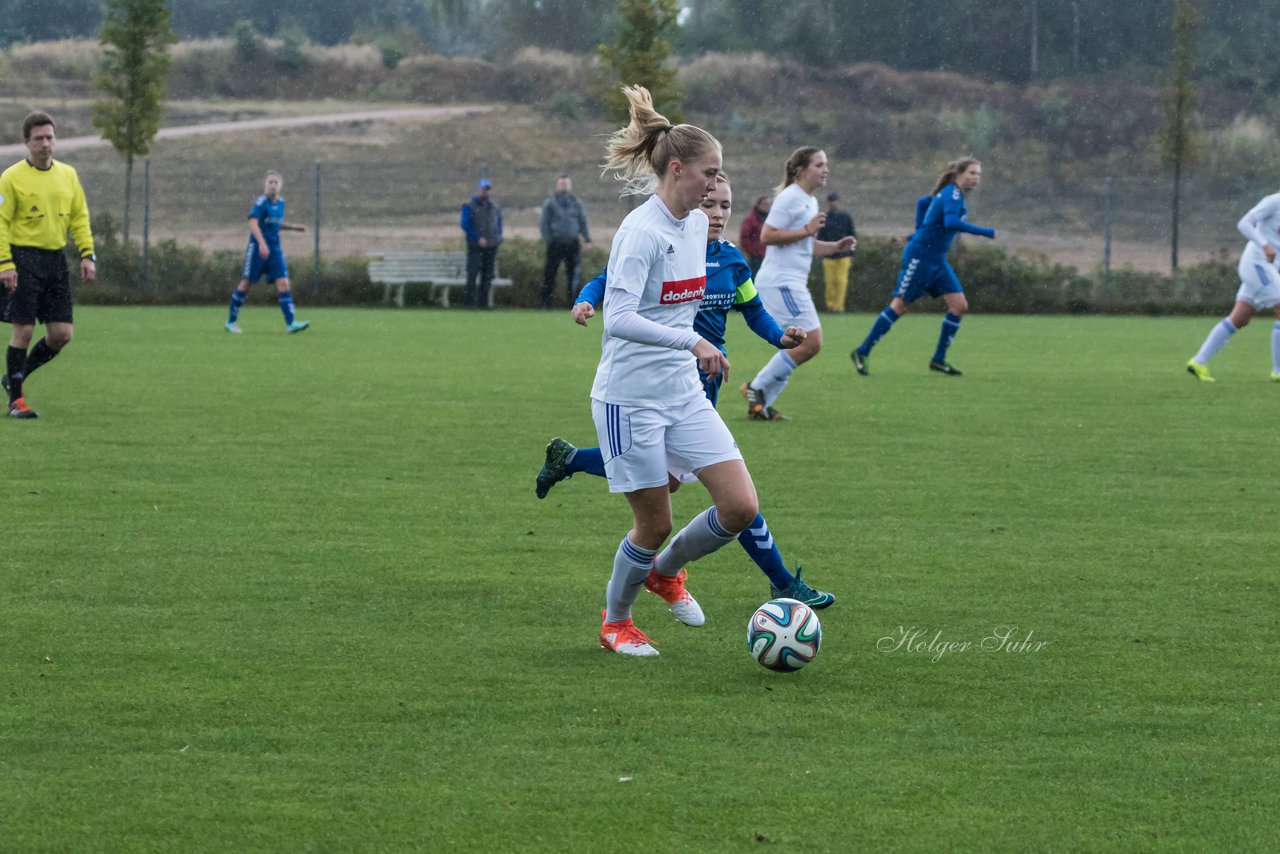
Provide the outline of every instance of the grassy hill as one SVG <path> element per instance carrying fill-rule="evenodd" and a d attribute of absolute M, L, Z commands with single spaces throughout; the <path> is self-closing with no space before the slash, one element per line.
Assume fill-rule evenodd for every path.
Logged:
<path fill-rule="evenodd" d="M 613 125 L 598 116 L 588 61 L 561 54 L 525 51 L 504 65 L 420 55 L 388 67 L 373 48 L 306 48 L 303 61 L 283 65 L 283 46 L 269 41 L 247 67 L 236 66 L 229 41 L 177 45 L 165 125 L 439 101 L 492 104 L 492 111 L 439 123 L 384 121 L 158 142 L 152 153 L 152 236 L 214 248 L 235 248 L 243 239 L 243 216 L 266 167 L 285 171 L 292 216 L 312 218 L 315 163 L 322 164 L 324 252 L 333 254 L 456 242 L 456 211 L 480 175 L 493 177 L 513 234 L 534 236 L 538 204 L 562 170 L 573 174 L 602 240 L 626 211 L 613 186 L 597 178 L 603 136 Z M 948 158 L 971 151 L 984 159 L 986 183 L 971 200 L 972 219 L 1000 227 L 1005 246 L 1090 270 L 1101 263 L 1105 178 L 1114 178 L 1115 266 L 1167 268 L 1170 186 L 1156 155 L 1154 136 L 1160 124 L 1160 90 L 1099 79 L 1047 86 L 1016 87 L 940 73 L 902 73 L 874 64 L 819 71 L 762 57 L 707 56 L 682 65 L 689 119 L 710 128 L 722 139 L 742 214 L 749 200 L 779 182 L 783 158 L 796 144 L 824 145 L 834 162 L 830 188 L 841 191 L 865 234 L 896 234 L 909 229 L 912 204 Z M 1267 106 L 1222 88 L 1201 94 L 1204 156 L 1187 181 L 1183 220 L 1184 261 L 1239 247 L 1234 221 L 1272 184 L 1267 164 L 1279 153 Z M 89 80 L 97 45 L 60 43 L 11 48 L 0 62 L 0 78 L 15 95 L 0 103 L 0 138 L 14 142 L 20 115 L 37 106 L 57 114 L 62 136 L 91 133 Z M 122 163 L 108 148 L 67 157 L 80 168 L 96 210 L 119 213 L 123 208 Z M 294 254 L 312 249 L 309 237 L 294 238 Z"/>

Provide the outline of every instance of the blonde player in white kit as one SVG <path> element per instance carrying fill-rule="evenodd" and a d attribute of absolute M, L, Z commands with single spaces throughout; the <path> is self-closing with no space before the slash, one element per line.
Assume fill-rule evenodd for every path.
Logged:
<path fill-rule="evenodd" d="M 1241 282 L 1231 313 L 1216 325 L 1206 338 L 1199 351 L 1187 364 L 1187 370 L 1203 382 L 1215 382 L 1207 367 L 1208 361 L 1221 350 L 1235 333 L 1249 323 L 1255 313 L 1271 308 L 1276 319 L 1271 338 L 1272 365 L 1270 380 L 1280 382 L 1280 267 L 1277 263 L 1277 248 L 1280 244 L 1280 194 L 1273 194 L 1264 198 L 1238 222 L 1237 228 L 1248 240 L 1237 268 Z"/>
<path fill-rule="evenodd" d="M 624 182 L 627 193 L 655 192 L 645 203 L 626 217 L 613 239 L 603 300 L 604 328 L 601 358 L 591 392 L 593 412 L 610 491 L 625 493 L 634 514 L 633 528 L 620 542 L 607 588 L 600 645 L 613 651 L 638 657 L 659 654 L 632 620 L 632 607 L 642 587 L 664 598 L 679 621 L 696 627 L 706 622 L 700 607 L 684 587 L 685 565 L 735 540 L 759 512 L 755 489 L 734 439 L 705 394 L 698 373 L 699 368 L 713 377 L 729 370 L 727 357 L 692 329 L 705 289 L 708 218 L 698 207 L 702 196 L 714 190 L 722 159 L 719 142 L 705 130 L 686 124 L 674 126 L 654 110 L 649 92 L 642 87 L 624 87 L 632 121 L 608 140 L 605 170 Z M 696 473 L 715 503 L 696 517 L 659 553 L 672 528 L 668 467 Z"/>
<path fill-rule="evenodd" d="M 777 353 L 742 390 L 748 402 L 748 418 L 755 420 L 784 420 L 773 406 L 796 367 L 815 357 L 822 347 L 821 324 L 807 284 L 813 259 L 856 248 L 856 238 L 849 236 L 835 242 L 817 240 L 815 236 L 825 223 L 826 215 L 820 211 L 814 192 L 826 184 L 829 170 L 826 153 L 812 145 L 796 148 L 785 164 L 783 184 L 779 188 L 762 230 L 761 238 L 766 247 L 765 258 L 755 278 L 756 287 L 767 310 L 783 326 L 800 326 L 808 332 L 805 341 L 795 348 Z"/>

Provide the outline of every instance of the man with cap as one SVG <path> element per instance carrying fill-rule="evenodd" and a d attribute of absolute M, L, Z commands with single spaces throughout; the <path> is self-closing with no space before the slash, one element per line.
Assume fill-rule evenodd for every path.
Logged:
<path fill-rule="evenodd" d="M 852 262 L 853 250 L 834 253 L 822 259 L 824 274 L 826 311 L 841 314 L 845 309 L 847 285 Z M 825 223 L 817 234 L 818 240 L 836 242 L 847 236 L 856 236 L 855 224 L 851 214 L 840 208 L 838 192 L 831 192 L 827 197 L 828 206 Z"/>
<path fill-rule="evenodd" d="M 465 303 L 469 309 L 490 309 L 490 291 L 495 268 L 497 250 L 503 239 L 502 215 L 500 207 L 491 199 L 492 181 L 483 177 L 478 183 L 478 190 L 461 209 L 461 229 L 465 232 L 467 243 L 467 263 L 464 296 Z"/>

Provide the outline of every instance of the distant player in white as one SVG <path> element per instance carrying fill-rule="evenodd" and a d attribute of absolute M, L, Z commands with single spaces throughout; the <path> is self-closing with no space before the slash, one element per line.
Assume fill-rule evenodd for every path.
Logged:
<path fill-rule="evenodd" d="M 600 644 L 614 652 L 647 657 L 658 653 L 632 620 L 632 607 L 642 587 L 664 598 L 679 621 L 696 627 L 706 622 L 700 607 L 684 587 L 684 566 L 732 541 L 756 516 L 759 507 L 755 489 L 734 439 L 705 394 L 698 372 L 700 368 L 713 378 L 729 370 L 726 355 L 692 329 L 705 290 L 708 219 L 698 207 L 701 197 L 714 190 L 722 161 L 720 144 L 709 132 L 687 124 L 675 126 L 654 110 L 649 92 L 641 87 L 624 87 L 632 120 L 608 140 L 605 170 L 624 181 L 627 193 L 655 192 L 625 219 L 613 239 L 603 300 L 604 326 L 601 358 L 591 393 L 593 411 L 610 491 L 625 493 L 634 514 L 633 528 L 619 543 L 607 589 Z M 673 528 L 667 467 L 696 473 L 715 503 L 695 518 L 658 554 Z"/>
<path fill-rule="evenodd" d="M 1232 312 L 1213 328 L 1197 353 L 1187 364 L 1187 370 L 1203 382 L 1214 382 L 1207 367 L 1208 361 L 1221 350 L 1235 333 L 1249 323 L 1255 313 L 1271 308 L 1276 320 L 1272 330 L 1272 365 L 1270 380 L 1280 382 L 1280 267 L 1277 263 L 1277 248 L 1280 244 L 1280 194 L 1273 194 L 1264 198 L 1238 222 L 1237 228 L 1248 240 L 1237 268 L 1241 282 Z"/>
<path fill-rule="evenodd" d="M 826 153 L 812 145 L 795 149 L 786 163 L 783 183 L 779 188 L 762 230 L 761 238 L 767 253 L 754 281 L 766 308 L 781 326 L 800 326 L 808 332 L 805 341 L 795 348 L 778 352 L 742 390 L 748 402 L 748 418 L 755 420 L 781 420 L 785 419 L 773 406 L 795 369 L 818 354 L 822 346 L 821 326 L 807 284 L 813 259 L 856 247 L 856 238 L 849 236 L 835 242 L 817 240 L 815 236 L 825 223 L 826 214 L 820 211 L 814 192 L 826 184 L 829 170 Z"/>

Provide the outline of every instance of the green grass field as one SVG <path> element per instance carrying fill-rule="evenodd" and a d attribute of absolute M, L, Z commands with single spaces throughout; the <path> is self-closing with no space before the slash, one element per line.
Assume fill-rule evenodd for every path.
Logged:
<path fill-rule="evenodd" d="M 242 337 L 224 334 L 220 309 L 81 309 L 75 344 L 27 385 L 40 421 L 5 423 L 4 570 L 0 574 L 0 851 L 475 851 L 1272 850 L 1280 843 L 1274 787 L 1278 725 L 1274 664 L 1280 597 L 1275 571 L 1273 436 L 1280 384 L 1269 383 L 1269 322 L 1246 329 L 1214 363 L 1216 385 L 1197 384 L 1181 368 L 1214 320 L 970 316 L 951 354 L 967 375 L 958 381 L 925 371 L 939 318 L 909 316 L 873 355 L 871 378 L 856 377 L 845 354 L 871 322 L 865 315 L 827 319 L 828 351 L 798 373 L 779 404 L 790 423 L 746 423 L 735 391 L 722 401 L 785 557 L 841 600 L 823 613 L 824 649 L 810 668 L 791 676 L 768 673 L 747 656 L 744 626 L 768 585 L 735 545 L 693 566 L 690 585 L 709 617 L 702 630 L 679 626 L 655 597 L 644 596 L 635 613 L 663 654 L 648 661 L 610 655 L 596 646 L 605 580 L 630 513 L 599 481 L 580 474 L 537 502 L 532 480 L 551 435 L 594 445 L 588 398 L 600 331 L 573 327 L 566 313 L 302 310 L 314 329 L 291 337 L 264 299 L 245 309 Z M 762 365 L 768 349 L 735 320 L 730 342 L 732 389 Z M 981 647 L 1002 625 L 1042 646 L 1016 652 Z M 696 485 L 674 496 L 678 526 L 708 503 Z M 893 645 L 915 629 L 919 641 L 971 643 L 945 654 Z"/>

